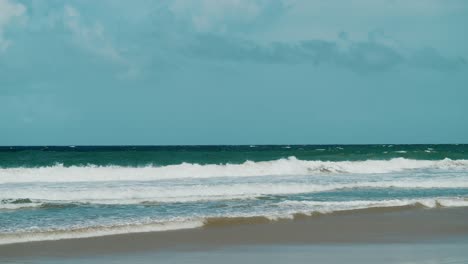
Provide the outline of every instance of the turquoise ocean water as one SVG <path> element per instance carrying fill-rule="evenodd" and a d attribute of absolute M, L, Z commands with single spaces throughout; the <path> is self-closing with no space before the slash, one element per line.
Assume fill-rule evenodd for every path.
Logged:
<path fill-rule="evenodd" d="M 468 206 L 468 145 L 284 145 L 278 146 L 118 146 L 111 147 L 79 146 L 53 147 L 0 147 L 0 244 L 26 241 L 95 236 L 111 234 L 201 227 L 206 219 L 216 217 L 248 217 L 263 216 L 271 219 L 288 218 L 297 213 L 309 214 L 316 212 L 325 213 L 374 207 L 400 206 L 417 204 L 428 208 L 439 207 Z"/>

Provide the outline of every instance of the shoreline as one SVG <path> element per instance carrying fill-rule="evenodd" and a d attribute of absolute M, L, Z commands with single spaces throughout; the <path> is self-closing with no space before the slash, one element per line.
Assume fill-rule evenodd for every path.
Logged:
<path fill-rule="evenodd" d="M 269 221 L 261 217 L 257 218 L 212 219 L 207 221 L 203 227 L 196 228 L 154 232 L 118 234 L 95 237 L 40 241 L 0 245 L 0 258 L 39 257 L 59 257 L 82 256 L 100 254 L 111 254 L 182 250 L 192 250 L 216 248 L 227 246 L 262 245 L 327 244 L 386 243 L 408 243 L 424 241 L 431 241 L 454 237 L 468 238 L 468 207 L 436 208 L 429 209 L 416 205 L 410 206 L 361 209 L 363 210 L 344 211 L 327 214 L 297 215 L 291 220 Z"/>

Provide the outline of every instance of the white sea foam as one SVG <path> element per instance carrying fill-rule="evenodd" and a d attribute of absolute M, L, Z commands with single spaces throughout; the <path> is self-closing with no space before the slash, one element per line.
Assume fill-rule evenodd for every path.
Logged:
<path fill-rule="evenodd" d="M 468 188 L 468 160 L 414 160 L 402 158 L 387 160 L 343 161 L 305 161 L 292 157 L 273 161 L 255 162 L 250 161 L 240 164 L 213 164 L 205 165 L 184 163 L 179 165 L 135 167 L 107 166 L 78 166 L 66 167 L 62 165 L 36 168 L 0 168 L 0 210 L 7 215 L 11 213 L 5 210 L 18 210 L 11 214 L 21 221 L 22 210 L 36 207 L 45 208 L 70 204 L 79 208 L 85 204 L 136 204 L 128 207 L 129 212 L 134 208 L 140 208 L 142 203 L 178 203 L 164 204 L 165 208 L 179 210 L 179 202 L 198 202 L 189 210 L 184 210 L 184 219 L 174 219 L 163 213 L 146 218 L 139 213 L 134 217 L 115 215 L 94 221 L 86 219 L 82 222 L 64 220 L 47 224 L 30 220 L 6 227 L 0 234 L 0 244 L 97 236 L 116 234 L 167 230 L 200 227 L 205 217 L 240 217 L 263 216 L 273 219 L 282 218 L 291 218 L 295 213 L 330 212 L 378 207 L 403 206 L 418 203 L 430 208 L 441 206 L 468 206 L 467 198 L 446 197 L 391 199 L 391 193 L 386 200 L 304 201 L 293 201 L 304 194 L 336 190 L 339 197 L 341 190 L 352 191 L 362 188 L 384 188 L 423 189 L 442 188 L 451 189 Z M 220 209 L 200 209 L 203 201 L 242 199 L 254 199 L 276 195 L 275 199 L 260 199 L 252 201 L 252 207 Z M 425 195 L 433 192 L 434 196 L 444 196 L 445 190 L 424 191 Z M 450 190 L 446 195 L 463 195 L 464 190 Z M 103 206 L 104 210 L 114 210 L 115 206 Z M 36 211 L 48 215 L 49 211 L 40 209 Z M 240 201 L 227 201 L 235 205 Z"/>
<path fill-rule="evenodd" d="M 17 188 L 2 188 L 0 191 L 0 200 L 14 200 L 27 198 L 35 201 L 52 202 L 77 202 L 107 204 L 134 204 L 144 202 L 185 202 L 207 200 L 240 199 L 252 198 L 264 195 L 273 195 L 315 192 L 333 189 L 335 186 L 328 186 L 295 184 L 279 183 L 275 184 L 271 184 L 245 184 L 211 185 L 163 186 L 147 186 L 143 185 L 127 186 L 123 187 L 119 186 L 64 186 L 59 188 L 44 186 L 33 186 Z M 0 202 L 0 209 L 3 205 Z"/>
<path fill-rule="evenodd" d="M 448 188 L 468 188 L 468 181 L 466 177 L 460 178 L 443 178 L 403 179 L 399 178 L 389 179 L 382 179 L 378 181 L 371 181 L 364 179 L 355 179 L 349 182 L 297 183 L 286 182 L 256 183 L 234 183 L 195 185 L 177 185 L 163 186 L 146 184 L 124 185 L 126 186 L 108 184 L 96 185 L 87 185 L 69 184 L 57 187 L 56 185 L 44 185 L 20 186 L 0 188 L 0 209 L 11 209 L 38 206 L 35 202 L 55 203 L 76 203 L 117 204 L 136 204 L 144 202 L 187 202 L 241 199 L 250 199 L 268 195 L 286 195 L 306 193 L 313 193 L 343 189 L 364 188 L 392 188 L 415 189 Z M 17 204 L 10 202 L 19 199 L 32 199 L 35 203 Z"/>
<path fill-rule="evenodd" d="M 15 204 L 13 203 L 0 203 L 0 210 L 12 210 L 28 208 L 36 208 L 41 206 L 44 204 L 41 202 L 34 202 L 32 203 Z"/>
<path fill-rule="evenodd" d="M 27 232 L 0 234 L 0 244 L 8 244 L 28 242 L 38 241 L 57 240 L 77 238 L 95 237 L 120 234 L 134 233 L 151 232 L 164 231 L 195 228 L 203 226 L 203 221 L 199 220 L 197 221 L 180 221 L 144 224 L 133 224 L 113 226 L 94 227 L 88 228 L 82 228 L 67 230 L 46 231 L 32 232 Z"/>
<path fill-rule="evenodd" d="M 468 200 L 461 198 L 446 198 L 442 197 L 440 198 L 432 198 L 410 199 L 373 200 L 336 201 L 291 201 L 287 200 L 279 203 L 279 206 L 284 209 L 288 209 L 294 212 L 310 213 L 314 212 L 327 213 L 346 210 L 351 210 L 371 208 L 380 208 L 412 205 L 416 204 L 420 204 L 428 208 L 435 208 L 440 206 L 445 207 L 468 207 Z"/>
<path fill-rule="evenodd" d="M 206 165 L 183 163 L 178 165 L 135 167 L 107 166 L 76 166 L 66 167 L 60 164 L 55 166 L 34 168 L 0 168 L 0 184 L 9 183 L 48 182 L 88 182 L 111 181 L 147 181 L 171 179 L 192 178 L 237 177 L 288 175 L 315 175 L 347 173 L 352 174 L 375 174 L 427 169 L 432 170 L 468 171 L 468 160 L 453 160 L 449 159 L 439 160 L 414 160 L 402 158 L 396 158 L 388 160 L 344 161 L 313 161 L 299 160 L 294 157 L 270 161 L 256 162 L 248 161 L 241 164 L 210 164 Z"/>

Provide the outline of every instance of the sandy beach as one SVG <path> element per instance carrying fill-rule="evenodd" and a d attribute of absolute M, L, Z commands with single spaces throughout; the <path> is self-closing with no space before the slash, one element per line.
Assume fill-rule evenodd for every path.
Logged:
<path fill-rule="evenodd" d="M 336 213 L 310 216 L 298 215 L 292 220 L 269 221 L 263 218 L 215 219 L 210 220 L 201 228 L 186 230 L 115 235 L 99 237 L 0 245 L 0 260 L 9 261 L 28 258 L 35 259 L 46 257 L 83 257 L 97 255 L 130 254 L 142 254 L 151 252 L 217 250 L 224 247 L 239 246 L 309 245 L 349 244 L 347 245 L 391 243 L 412 243 L 428 241 L 443 241 L 447 239 L 458 238 L 465 239 L 468 235 L 468 207 L 427 209 L 417 205 L 404 207 L 380 208 L 340 212 Z"/>

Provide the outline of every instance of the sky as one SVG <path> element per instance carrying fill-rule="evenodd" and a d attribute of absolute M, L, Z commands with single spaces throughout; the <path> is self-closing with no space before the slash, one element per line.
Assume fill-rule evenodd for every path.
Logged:
<path fill-rule="evenodd" d="M 468 0 L 426 0 L 422 1 L 386 0 L 169 0 L 162 1 L 142 0 L 125 1 L 110 0 L 0 0 L 0 145 L 134 145 L 239 144 L 351 144 L 396 143 L 468 143 Z"/>

